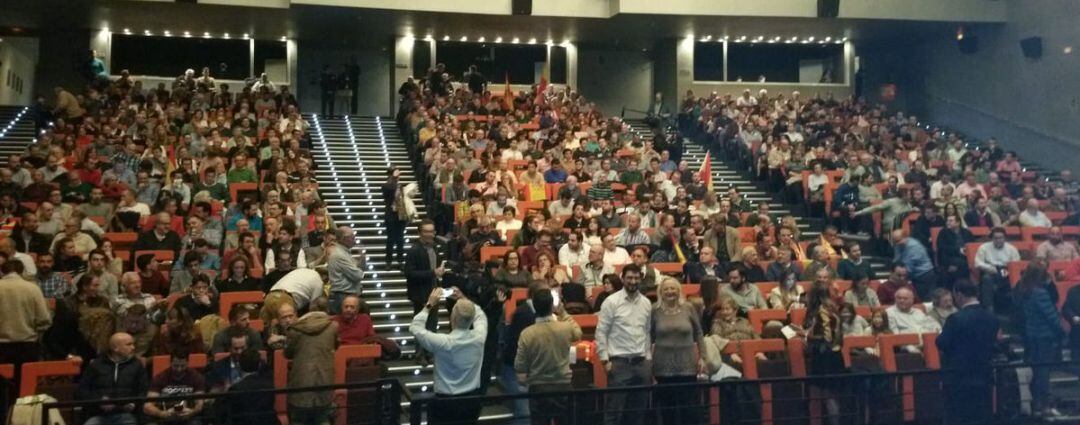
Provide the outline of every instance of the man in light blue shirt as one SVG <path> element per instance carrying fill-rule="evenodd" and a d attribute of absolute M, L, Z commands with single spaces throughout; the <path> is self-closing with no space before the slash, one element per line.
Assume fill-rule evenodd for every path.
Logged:
<path fill-rule="evenodd" d="M 444 288 L 435 287 L 422 310 L 414 316 L 409 329 L 415 337 L 418 345 L 432 354 L 435 360 L 434 386 L 436 401 L 431 403 L 428 418 L 428 424 L 454 424 L 477 423 L 480 407 L 476 402 L 464 402 L 456 400 L 452 396 L 463 396 L 480 395 L 480 373 L 488 324 L 485 315 L 455 287 L 449 298 L 455 300 L 450 316 L 451 332 L 447 335 L 426 330 L 426 322 L 429 314 L 436 314 Z"/>
<path fill-rule="evenodd" d="M 641 279 L 641 270 L 636 264 L 627 264 L 622 271 L 623 289 L 609 296 L 603 303 L 599 313 L 595 336 L 599 358 L 608 372 L 609 387 L 652 385 L 650 336 L 652 304 L 639 290 Z M 648 392 L 622 392 L 609 394 L 606 403 L 605 425 L 625 424 L 630 425 L 641 424 L 644 416 L 637 409 L 648 405 Z"/>
<path fill-rule="evenodd" d="M 894 243 L 894 256 L 893 263 L 905 265 L 909 272 L 920 299 L 932 299 L 931 292 L 938 287 L 938 278 L 926 249 L 921 243 L 911 237 L 902 229 L 894 229 L 891 235 Z"/>

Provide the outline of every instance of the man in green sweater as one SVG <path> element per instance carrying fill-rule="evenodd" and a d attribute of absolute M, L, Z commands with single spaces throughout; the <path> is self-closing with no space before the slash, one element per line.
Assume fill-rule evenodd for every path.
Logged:
<path fill-rule="evenodd" d="M 514 368 L 520 382 L 528 386 L 530 393 L 539 393 L 571 390 L 571 373 L 568 354 L 572 344 L 581 338 L 582 332 L 580 327 L 561 305 L 555 307 L 554 291 L 534 291 L 531 300 L 536 317 L 536 322 L 524 330 L 519 338 L 517 353 L 514 362 Z M 565 396 L 541 397 L 531 396 L 530 401 L 530 412 L 533 423 L 549 423 L 554 419 L 560 424 L 569 423 L 567 400 Z"/>

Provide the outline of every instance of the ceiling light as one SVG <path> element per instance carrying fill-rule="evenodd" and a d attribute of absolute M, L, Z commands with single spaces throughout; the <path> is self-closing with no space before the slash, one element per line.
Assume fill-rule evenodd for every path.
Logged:
<path fill-rule="evenodd" d="M 443 41 L 449 41 L 450 39 L 450 37 L 448 35 L 443 37 Z"/>
<path fill-rule="evenodd" d="M 725 42 L 729 40 L 729 37 L 726 35 L 722 37 L 721 41 L 725 41 Z"/>
<path fill-rule="evenodd" d="M 501 36 L 497 36 L 494 40 L 495 43 L 501 43 L 503 42 L 503 38 Z"/>
<path fill-rule="evenodd" d="M 550 40 L 550 39 L 546 41 L 545 45 L 549 46 L 549 47 L 554 45 L 554 44 L 553 40 Z"/>
<path fill-rule="evenodd" d="M 224 33 L 223 36 L 224 39 L 230 39 L 230 34 L 228 33 Z"/>
<path fill-rule="evenodd" d="M 1073 49 L 1072 46 L 1066 46 L 1065 48 L 1064 46 L 1063 53 L 1066 54 L 1071 54 Z"/>
<path fill-rule="evenodd" d="M 486 41 L 486 37 L 480 36 L 482 37 L 479 37 L 477 41 L 482 43 Z"/>
<path fill-rule="evenodd" d="M 536 38 L 530 38 L 528 42 L 528 44 L 536 44 Z"/>
<path fill-rule="evenodd" d="M 147 30 L 144 30 L 143 34 L 147 36 L 151 36 L 152 35 L 151 31 Z"/>
<path fill-rule="evenodd" d="M 520 42 L 520 39 L 518 37 L 514 37 L 512 40 L 512 43 L 516 44 Z"/>
<path fill-rule="evenodd" d="M 185 36 L 183 37 L 191 37 L 191 33 L 188 31 L 184 31 L 183 35 Z"/>
<path fill-rule="evenodd" d="M 841 42 L 847 42 L 848 40 L 848 38 L 847 37 L 843 37 L 840 41 Z"/>
<path fill-rule="evenodd" d="M 565 47 L 569 47 L 571 43 L 570 42 L 569 40 L 563 40 L 561 44 L 560 45 L 565 48 Z"/>
<path fill-rule="evenodd" d="M 129 35 L 131 34 L 131 32 L 129 28 L 124 28 L 123 31 L 124 34 Z"/>
<path fill-rule="evenodd" d="M 212 35 L 208 32 L 204 32 L 203 35 L 204 38 L 210 38 L 211 36 Z"/>
<path fill-rule="evenodd" d="M 166 30 L 163 33 L 163 35 L 166 37 L 171 37 L 172 35 L 172 33 L 170 31 Z"/>
<path fill-rule="evenodd" d="M 813 36 L 809 36 L 807 40 L 811 42 L 815 40 L 815 37 Z"/>
<path fill-rule="evenodd" d="M 425 36 L 424 40 L 429 42 L 432 41 L 433 41 L 433 36 L 429 34 Z"/>
<path fill-rule="evenodd" d="M 247 33 L 244 33 L 243 35 L 243 39 L 249 39 L 250 37 L 251 36 Z"/>
<path fill-rule="evenodd" d="M 831 37 L 826 37 L 823 41 L 827 42 L 831 41 Z"/>
<path fill-rule="evenodd" d="M 462 36 L 460 40 L 462 42 L 466 42 L 468 40 L 467 36 Z"/>
<path fill-rule="evenodd" d="M 280 41 L 285 42 L 288 40 L 287 37 L 288 36 L 282 36 L 280 39 Z"/>

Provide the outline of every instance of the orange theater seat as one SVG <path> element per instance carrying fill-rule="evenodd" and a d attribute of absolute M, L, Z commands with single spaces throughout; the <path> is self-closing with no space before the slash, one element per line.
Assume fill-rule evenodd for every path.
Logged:
<path fill-rule="evenodd" d="M 39 378 L 68 376 L 73 377 L 80 375 L 82 362 L 81 360 L 61 360 L 57 361 L 48 361 L 24 363 L 21 368 L 20 397 L 23 397 L 37 394 L 37 389 Z"/>
<path fill-rule="evenodd" d="M 748 316 L 748 320 L 757 334 L 761 334 L 765 323 L 772 321 L 788 322 L 788 314 L 785 310 L 763 309 L 758 309 L 756 310 L 750 310 Z"/>
<path fill-rule="evenodd" d="M 480 248 L 480 259 L 481 263 L 485 262 L 490 259 L 499 259 L 513 248 L 509 246 L 485 246 Z M 507 238 L 511 237 L 508 233 Z"/>
<path fill-rule="evenodd" d="M 158 355 L 151 358 L 151 364 L 152 376 L 155 376 L 167 369 L 171 366 L 171 355 Z M 188 367 L 192 369 L 201 370 L 205 369 L 208 364 L 208 356 L 203 353 L 194 353 L 189 355 L 188 360 Z"/>
<path fill-rule="evenodd" d="M 882 366 L 886 372 L 898 372 L 899 369 L 896 352 L 897 348 L 909 345 L 918 345 L 921 340 L 920 335 L 916 334 L 884 334 L 879 336 L 879 342 Z M 914 389 L 914 381 L 911 376 L 901 378 L 902 409 L 904 421 L 913 421 L 915 418 L 915 401 L 913 393 Z"/>
<path fill-rule="evenodd" d="M 262 304 L 266 295 L 260 291 L 238 291 L 236 292 L 225 292 L 220 294 L 219 301 L 219 315 L 224 318 L 229 318 L 228 314 L 234 305 L 243 303 L 258 304 Z"/>
<path fill-rule="evenodd" d="M 229 184 L 230 195 L 232 202 L 239 202 L 239 196 L 241 192 L 258 192 L 258 184 L 256 183 L 239 182 Z"/>
<path fill-rule="evenodd" d="M 508 297 L 504 305 L 504 309 L 506 313 L 505 319 L 507 324 L 511 323 L 512 318 L 519 302 L 528 299 L 528 288 L 512 288 L 511 291 L 510 297 Z"/>
<path fill-rule="evenodd" d="M 10 380 L 14 379 L 15 368 L 13 364 L 0 364 L 0 377 Z"/>
<path fill-rule="evenodd" d="M 842 353 L 844 360 L 846 366 L 851 367 L 852 361 L 852 351 L 856 349 L 873 348 L 877 348 L 877 337 L 869 335 L 859 336 L 850 335 L 844 337 L 842 349 Z"/>

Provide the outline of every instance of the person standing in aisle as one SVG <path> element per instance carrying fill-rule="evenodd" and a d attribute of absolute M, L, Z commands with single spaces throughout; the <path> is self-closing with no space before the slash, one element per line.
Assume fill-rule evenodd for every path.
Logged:
<path fill-rule="evenodd" d="M 334 117 L 334 103 L 337 86 L 337 76 L 331 70 L 329 65 L 324 65 L 319 80 L 320 91 L 321 113 L 326 116 L 330 117 Z"/>
<path fill-rule="evenodd" d="M 433 288 L 424 302 L 423 308 L 412 320 L 409 330 L 415 337 L 419 347 L 430 351 L 435 358 L 434 383 L 435 401 L 429 404 L 428 424 L 471 424 L 477 422 L 481 405 L 476 401 L 455 400 L 460 397 L 481 395 L 480 375 L 488 324 L 485 314 L 457 288 L 453 288 L 449 299 L 455 300 L 450 317 L 451 332 L 447 334 L 433 332 L 427 327 L 429 317 L 436 317 L 439 304 L 443 296 L 443 288 Z"/>
<path fill-rule="evenodd" d="M 953 298 L 959 310 L 947 318 L 942 331 L 935 342 L 941 353 L 941 369 L 948 371 L 942 376 L 945 396 L 945 425 L 987 423 L 991 422 L 993 380 L 991 362 L 999 331 L 999 322 L 996 316 L 980 303 L 976 285 L 966 280 L 960 280 L 953 286 Z"/>
<path fill-rule="evenodd" d="M 385 207 L 384 218 L 386 229 L 386 248 L 385 253 L 386 263 L 389 267 L 395 260 L 400 264 L 405 262 L 404 243 L 404 231 L 409 219 L 405 206 L 404 191 L 399 181 L 401 172 L 395 167 L 391 167 L 388 171 L 387 181 L 381 187 L 382 199 Z"/>

